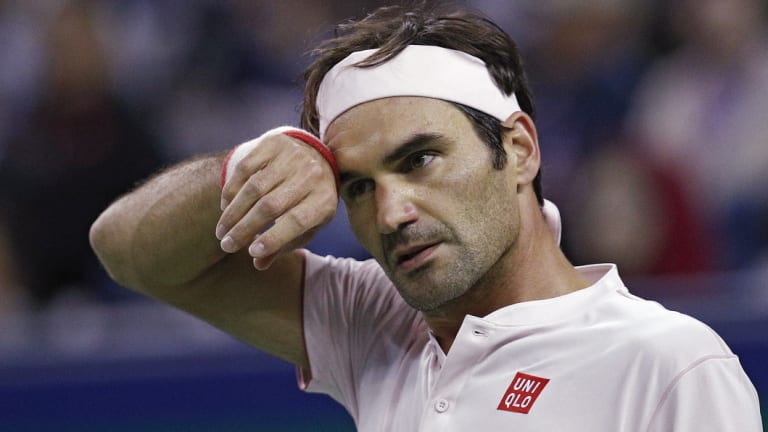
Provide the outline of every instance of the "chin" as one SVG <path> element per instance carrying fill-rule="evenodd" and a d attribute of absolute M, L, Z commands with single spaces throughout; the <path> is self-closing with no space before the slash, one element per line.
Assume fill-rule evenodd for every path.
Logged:
<path fill-rule="evenodd" d="M 434 281 L 410 280 L 406 283 L 398 282 L 394 282 L 397 289 L 401 296 L 406 302 L 411 307 L 422 312 L 432 312 L 440 309 L 456 301 L 464 295 L 468 290 L 464 284 L 458 288 L 449 283 Z"/>

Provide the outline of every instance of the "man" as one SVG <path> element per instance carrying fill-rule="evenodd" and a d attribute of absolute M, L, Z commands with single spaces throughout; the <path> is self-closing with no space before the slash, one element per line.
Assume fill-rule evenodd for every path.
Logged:
<path fill-rule="evenodd" d="M 308 70 L 302 126 L 320 136 L 327 148 L 303 131 L 281 127 L 241 146 L 228 157 L 205 157 L 168 170 L 109 207 L 93 226 L 90 240 L 106 267 L 118 282 L 188 311 L 255 346 L 298 365 L 302 388 L 329 394 L 347 408 L 361 431 L 566 430 L 570 431 L 761 430 L 757 395 L 735 356 L 714 332 L 699 322 L 628 294 L 612 264 L 574 268 L 559 250 L 559 219 L 555 206 L 541 198 L 539 145 L 532 117 L 533 107 L 516 47 L 505 33 L 488 21 L 465 12 L 448 15 L 394 7 L 379 10 L 362 21 L 342 26 L 340 35 L 322 45 Z M 298 248 L 335 213 L 337 180 L 355 235 L 375 259 L 363 262 L 318 256 Z"/>

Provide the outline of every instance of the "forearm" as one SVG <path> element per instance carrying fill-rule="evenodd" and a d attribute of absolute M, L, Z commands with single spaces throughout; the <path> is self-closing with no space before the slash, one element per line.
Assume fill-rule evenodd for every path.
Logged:
<path fill-rule="evenodd" d="M 153 178 L 137 189 L 112 204 L 96 221 L 91 228 L 90 239 L 95 252 L 111 276 L 121 285 L 149 294 L 154 294 L 154 290 L 181 285 L 198 276 L 225 256 L 215 236 L 215 225 L 221 213 L 219 181 L 223 156 L 214 156 L 188 162 L 175 166 Z"/>
<path fill-rule="evenodd" d="M 188 162 L 169 169 L 114 203 L 97 219 L 91 230 L 91 242 L 96 253 L 111 276 L 122 285 L 164 301 L 188 312 L 259 348 L 299 365 L 306 365 L 301 323 L 302 309 L 303 255 L 296 250 L 317 229 L 333 217 L 337 203 L 334 171 L 316 149 L 291 136 L 278 134 L 269 136 L 247 153 L 234 167 L 234 171 L 222 190 L 219 185 L 222 173 L 223 155 Z M 260 253 L 249 255 L 249 246 L 255 242 L 261 244 Z M 222 243 L 216 236 L 216 226 L 221 226 Z M 221 211 L 222 197 L 229 203 L 225 211 Z"/>

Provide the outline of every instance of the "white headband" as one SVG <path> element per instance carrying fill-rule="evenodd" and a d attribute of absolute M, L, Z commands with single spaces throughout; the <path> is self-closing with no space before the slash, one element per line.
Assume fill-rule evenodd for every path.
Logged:
<path fill-rule="evenodd" d="M 496 86 L 483 61 L 463 52 L 435 46 L 419 45 L 410 45 L 393 58 L 376 66 L 363 68 L 354 66 L 374 53 L 377 49 L 354 52 L 331 68 L 324 78 L 318 90 L 317 105 L 319 120 L 320 138 L 323 139 L 327 128 L 334 119 L 352 107 L 368 101 L 395 96 L 418 96 L 434 98 L 459 103 L 478 110 L 504 121 L 513 113 L 521 110 L 514 94 L 507 96 Z"/>

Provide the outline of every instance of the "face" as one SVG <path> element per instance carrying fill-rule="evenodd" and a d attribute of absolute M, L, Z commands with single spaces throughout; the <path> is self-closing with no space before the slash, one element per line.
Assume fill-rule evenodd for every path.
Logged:
<path fill-rule="evenodd" d="M 342 173 L 342 192 L 353 231 L 362 244 L 380 264 L 406 301 L 414 308 L 424 311 L 435 311 L 473 290 L 494 289 L 496 271 L 515 242 L 519 228 L 519 213 L 516 197 L 516 180 L 509 169 L 497 170 L 492 167 L 490 150 L 476 134 L 469 120 L 450 103 L 434 99 L 414 97 L 393 97 L 365 103 L 351 109 L 332 122 L 326 133 L 326 141 L 333 152 Z"/>

